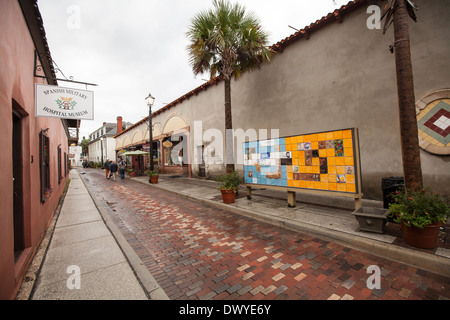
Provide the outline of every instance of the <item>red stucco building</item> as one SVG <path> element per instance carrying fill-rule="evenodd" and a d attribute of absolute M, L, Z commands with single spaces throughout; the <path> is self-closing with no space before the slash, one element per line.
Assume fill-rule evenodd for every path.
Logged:
<path fill-rule="evenodd" d="M 51 118 L 35 117 L 35 83 L 57 85 L 56 76 L 46 38 L 42 20 L 36 0 L 0 0 L 0 117 L 1 121 L 0 132 L 1 153 L 0 198 L 0 299 L 14 299 L 19 289 L 29 265 L 41 241 L 57 207 L 64 190 L 68 176 L 68 145 L 78 140 L 77 134 L 73 137 L 73 130 L 79 127 L 79 121 Z"/>

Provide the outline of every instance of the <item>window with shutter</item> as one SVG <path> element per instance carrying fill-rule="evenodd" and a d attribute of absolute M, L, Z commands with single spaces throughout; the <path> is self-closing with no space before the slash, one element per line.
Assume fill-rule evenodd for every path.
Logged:
<path fill-rule="evenodd" d="M 39 137 L 39 145 L 40 153 L 39 151 L 40 178 L 41 202 L 45 202 L 47 198 L 46 195 L 46 191 L 48 194 L 51 190 L 50 181 L 50 158 L 49 139 L 46 134 L 46 130 L 41 130 Z"/>

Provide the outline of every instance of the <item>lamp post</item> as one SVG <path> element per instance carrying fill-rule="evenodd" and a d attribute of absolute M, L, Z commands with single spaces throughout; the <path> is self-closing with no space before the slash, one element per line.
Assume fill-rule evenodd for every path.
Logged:
<path fill-rule="evenodd" d="M 153 145 L 152 126 L 152 113 L 151 109 L 153 104 L 154 104 L 155 99 L 149 92 L 149 94 L 145 99 L 146 103 L 149 108 L 149 129 L 150 157 L 150 170 L 152 171 L 154 170 L 153 155 Z"/>
<path fill-rule="evenodd" d="M 104 137 L 102 137 L 100 138 L 101 144 L 101 166 L 103 169 L 104 165 L 103 152 L 103 143 Z"/>

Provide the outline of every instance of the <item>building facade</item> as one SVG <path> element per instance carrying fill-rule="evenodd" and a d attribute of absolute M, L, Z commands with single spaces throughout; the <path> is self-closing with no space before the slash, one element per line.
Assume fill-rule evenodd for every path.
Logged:
<path fill-rule="evenodd" d="M 107 159 L 116 161 L 115 140 L 114 136 L 132 125 L 132 123 L 122 121 L 122 117 L 118 115 L 116 123 L 110 123 L 104 122 L 102 126 L 93 132 L 89 136 L 90 142 L 88 145 L 88 160 L 94 162 L 99 162 L 103 164 Z"/>
<path fill-rule="evenodd" d="M 29 265 L 42 239 L 63 194 L 68 176 L 68 145 L 78 139 L 72 137 L 69 131 L 79 128 L 79 121 L 72 121 L 55 118 L 35 118 L 35 83 L 57 85 L 56 78 L 39 10 L 36 1 L 18 1 L 0 0 L 0 7 L 0 91 L 0 115 L 3 123 L 0 129 L 0 140 L 2 144 L 1 164 L 3 169 L 0 178 L 0 189 L 2 209 L 0 215 L 0 299 L 14 299 L 19 289 Z"/>
<path fill-rule="evenodd" d="M 153 130 L 153 158 L 154 164 L 162 173 L 173 174 L 191 174 L 191 165 L 188 160 L 190 150 L 188 146 L 190 142 L 190 127 L 187 120 L 181 115 L 177 113 L 164 114 L 165 117 L 155 117 L 152 122 Z M 119 157 L 124 151 L 137 150 L 150 151 L 149 138 L 149 122 L 147 117 L 122 132 L 115 136 L 115 149 Z M 149 156 L 133 156 L 127 158 L 127 162 L 137 171 L 142 172 L 149 167 Z"/>
<path fill-rule="evenodd" d="M 72 167 L 78 166 L 82 166 L 83 159 L 82 154 L 82 147 L 80 146 L 70 146 L 69 149 L 69 160 Z"/>
<path fill-rule="evenodd" d="M 243 175 L 243 163 L 242 142 L 270 138 L 272 133 L 282 137 L 350 128 L 357 128 L 359 132 L 362 190 L 366 198 L 382 199 L 381 185 L 383 177 L 403 176 L 394 54 L 389 49 L 394 41 L 392 26 L 384 35 L 381 29 L 368 28 L 368 21 L 373 18 L 367 11 L 370 1 L 355 0 L 272 46 L 276 53 L 271 61 L 256 71 L 245 73 L 231 84 L 233 127 L 236 135 L 233 156 L 236 167 Z M 419 7 L 417 24 L 410 20 L 410 37 L 424 184 L 450 197 L 449 143 L 448 110 L 450 103 L 450 70 L 447 65 L 450 48 L 450 27 L 445 21 L 450 21 L 449 0 L 426 1 L 416 0 Z M 152 114 L 154 145 L 157 150 L 157 163 L 164 169 L 170 169 L 179 150 L 183 149 L 182 172 L 187 171 L 194 176 L 215 176 L 225 169 L 224 93 L 223 82 L 215 78 L 156 111 Z M 149 142 L 147 117 L 116 136 L 116 151 L 133 147 L 140 148 Z M 170 149 L 175 142 L 163 144 L 173 135 L 177 140 L 179 134 L 185 138 L 183 145 L 176 150 Z"/>

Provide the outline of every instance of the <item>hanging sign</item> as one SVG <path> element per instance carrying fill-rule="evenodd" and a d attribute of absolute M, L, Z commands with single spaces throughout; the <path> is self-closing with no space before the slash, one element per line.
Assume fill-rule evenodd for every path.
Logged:
<path fill-rule="evenodd" d="M 35 115 L 38 117 L 52 117 L 65 119 L 86 120 L 94 120 L 94 95 L 93 91 L 82 90 L 73 88 L 68 88 L 56 86 L 40 84 L 35 84 Z"/>

